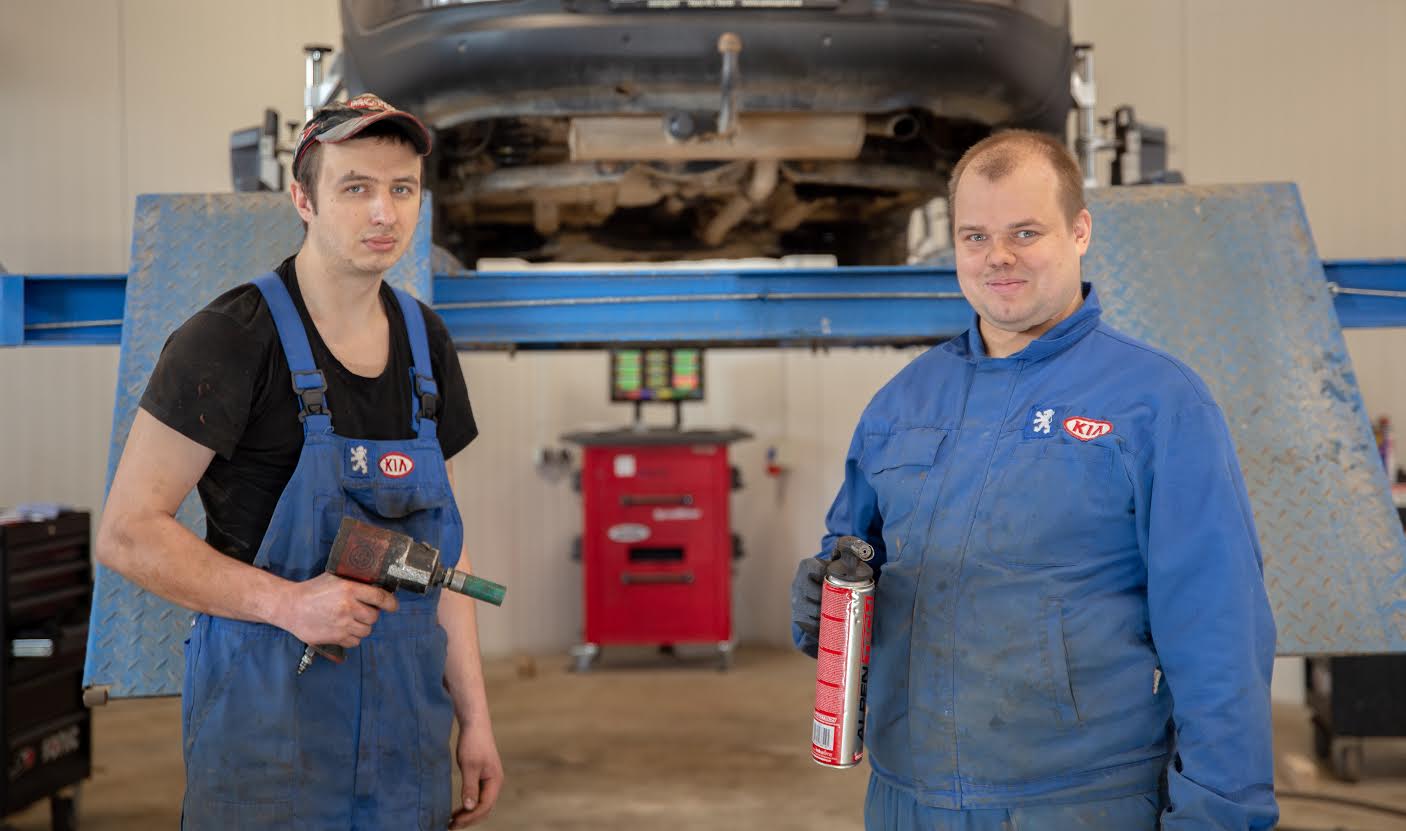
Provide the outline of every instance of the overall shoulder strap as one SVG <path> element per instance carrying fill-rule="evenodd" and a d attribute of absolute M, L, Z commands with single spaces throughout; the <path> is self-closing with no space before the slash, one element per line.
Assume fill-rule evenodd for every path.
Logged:
<path fill-rule="evenodd" d="M 411 409 L 411 425 L 419 438 L 435 438 L 436 434 L 439 394 L 433 373 L 423 312 L 417 300 L 406 291 L 392 287 L 402 312 L 412 353 L 412 365 L 410 369 L 413 394 Z"/>
<path fill-rule="evenodd" d="M 283 350 L 291 371 L 292 385 L 299 402 L 299 419 L 304 425 L 305 432 L 331 432 L 331 415 L 326 402 L 326 383 L 322 372 L 315 365 L 304 326 L 290 295 L 279 276 L 270 271 L 252 281 L 261 293 L 270 309 Z"/>

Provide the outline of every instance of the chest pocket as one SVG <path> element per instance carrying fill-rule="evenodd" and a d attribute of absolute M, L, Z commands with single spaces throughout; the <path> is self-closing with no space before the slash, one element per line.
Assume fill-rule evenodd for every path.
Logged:
<path fill-rule="evenodd" d="M 1037 567 L 1069 565 L 1094 561 L 1103 553 L 1122 549 L 1133 537 L 1132 490 L 1114 447 L 1097 444 L 1072 444 L 1049 440 L 1020 442 L 994 466 L 978 512 L 978 520 L 990 557 L 1009 564 Z"/>
<path fill-rule="evenodd" d="M 871 435 L 866 437 L 865 450 L 860 460 L 860 466 L 877 496 L 880 514 L 883 519 L 885 540 L 890 560 L 900 558 L 909 540 L 919 496 L 925 483 L 933 473 L 941 446 L 948 431 L 929 429 L 909 429 L 882 436 Z"/>

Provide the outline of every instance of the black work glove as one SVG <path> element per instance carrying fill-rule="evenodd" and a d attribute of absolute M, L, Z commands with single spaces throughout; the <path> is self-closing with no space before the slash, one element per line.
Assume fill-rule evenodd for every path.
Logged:
<path fill-rule="evenodd" d="M 802 560 L 799 564 L 791 588 L 791 600 L 792 622 L 812 639 L 802 650 L 814 658 L 818 644 L 820 607 L 822 588 L 822 584 L 828 563 L 812 557 Z"/>

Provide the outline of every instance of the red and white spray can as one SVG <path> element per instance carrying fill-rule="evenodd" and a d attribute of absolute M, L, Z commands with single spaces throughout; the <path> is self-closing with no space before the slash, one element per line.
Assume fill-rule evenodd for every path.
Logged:
<path fill-rule="evenodd" d="M 822 586 L 815 700 L 812 735 L 812 759 L 823 766 L 842 769 L 856 765 L 863 757 L 863 732 L 872 628 L 875 584 L 872 569 L 866 564 L 874 555 L 873 546 L 857 537 L 847 536 L 838 540 Z"/>

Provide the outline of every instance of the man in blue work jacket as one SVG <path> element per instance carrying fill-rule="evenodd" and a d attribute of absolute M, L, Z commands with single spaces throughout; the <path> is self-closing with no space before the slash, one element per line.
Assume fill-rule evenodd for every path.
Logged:
<path fill-rule="evenodd" d="M 1097 295 L 1079 272 L 1093 230 L 1077 164 L 1062 143 L 1039 134 L 1011 130 L 971 147 L 953 171 L 949 188 L 958 279 L 976 317 L 967 333 L 918 357 L 878 392 L 862 414 L 846 458 L 844 482 L 827 516 L 821 558 L 841 535 L 856 535 L 874 544 L 878 569 L 866 732 L 872 774 L 864 810 L 867 829 L 1110 829 L 1269 829 L 1278 818 L 1272 785 L 1270 686 L 1275 634 L 1250 505 L 1225 420 L 1203 382 L 1183 363 L 1102 323 Z M 791 595 L 797 644 L 813 656 L 822 559 L 807 557 L 798 570 Z"/>
<path fill-rule="evenodd" d="M 98 559 L 139 585 L 198 613 L 187 645 L 182 708 L 186 785 L 182 827 L 227 831 L 463 828 L 491 811 L 504 778 L 486 704 L 472 600 L 449 591 L 408 598 L 323 573 L 331 545 L 344 515 L 391 528 L 439 549 L 447 566 L 461 559 L 463 532 L 448 461 L 477 434 L 456 350 L 443 322 L 422 304 L 382 280 L 411 244 L 420 211 L 423 163 L 432 139 L 420 120 L 369 94 L 318 112 L 299 136 L 290 195 L 308 231 L 302 247 L 275 270 L 221 295 L 171 334 L 144 393 L 108 496 L 97 543 Z M 191 488 L 197 488 L 206 512 L 206 538 L 202 541 L 172 517 Z M 307 643 L 348 647 L 346 663 L 316 660 L 305 674 L 294 674 Z M 458 799 L 451 794 L 451 759 L 456 757 L 464 782 Z M 449 737 L 456 718 L 461 734 L 453 757 Z"/>

